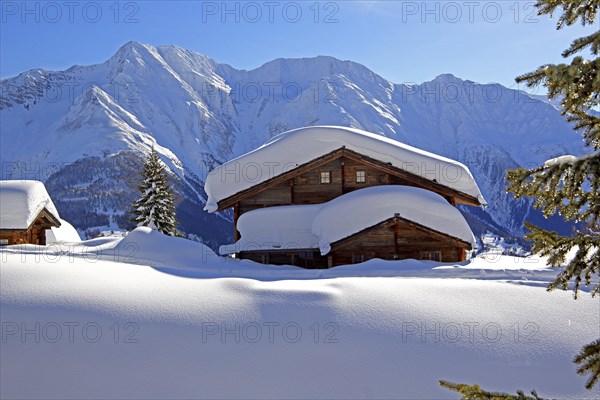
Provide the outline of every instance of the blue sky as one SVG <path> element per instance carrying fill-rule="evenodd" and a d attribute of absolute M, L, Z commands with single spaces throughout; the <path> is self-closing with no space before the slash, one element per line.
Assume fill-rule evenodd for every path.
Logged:
<path fill-rule="evenodd" d="M 238 68 L 253 69 L 274 58 L 326 55 L 362 63 L 385 78 L 397 83 L 427 81 L 442 73 L 449 73 L 482 83 L 497 82 L 515 88 L 514 77 L 545 63 L 561 61 L 560 54 L 574 38 L 592 31 L 592 27 L 584 28 L 576 26 L 556 31 L 555 20 L 535 15 L 532 1 L 233 1 L 78 1 L 30 2 L 1 0 L 0 74 L 4 79 L 31 68 L 64 69 L 74 64 L 85 65 L 103 62 L 127 41 L 134 40 L 155 45 L 174 44 L 196 51 Z"/>

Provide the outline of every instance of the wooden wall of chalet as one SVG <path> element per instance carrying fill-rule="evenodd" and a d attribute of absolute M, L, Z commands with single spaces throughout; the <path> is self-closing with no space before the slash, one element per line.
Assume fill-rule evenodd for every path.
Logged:
<path fill-rule="evenodd" d="M 237 216 L 249 211 L 259 208 L 282 205 L 301 204 L 318 204 L 326 202 L 338 197 L 343 194 L 359 189 L 373 186 L 390 184 L 395 185 L 417 186 L 413 183 L 357 161 L 342 157 L 297 176 L 284 183 L 268 188 L 239 202 Z M 356 181 L 356 171 L 365 171 L 366 181 L 361 183 Z M 331 183 L 321 183 L 321 172 L 330 172 Z M 453 203 L 452 199 L 448 200 Z"/>
<path fill-rule="evenodd" d="M 328 258 L 320 255 L 319 251 L 315 249 L 311 249 L 303 251 L 293 250 L 269 251 L 248 251 L 238 253 L 237 257 L 243 259 L 248 259 L 259 263 L 279 265 L 293 265 L 309 269 L 319 269 L 328 268 Z"/>
<path fill-rule="evenodd" d="M 0 244 L 12 245 L 17 244 L 30 244 L 45 245 L 46 241 L 45 228 L 32 227 L 27 230 L 0 230 Z"/>
<path fill-rule="evenodd" d="M 466 251 L 470 246 L 465 245 L 441 238 L 436 238 L 404 223 L 398 221 L 382 224 L 376 228 L 370 229 L 334 244 L 331 253 L 333 266 L 359 262 L 374 258 L 390 260 L 399 259 L 431 259 L 443 262 L 455 262 L 464 261 L 466 257 Z"/>
<path fill-rule="evenodd" d="M 455 240 L 450 238 L 446 239 L 442 235 L 434 237 L 411 225 L 395 219 L 391 220 L 342 240 L 332 245 L 332 250 L 327 256 L 321 256 L 317 250 L 307 250 L 303 251 L 291 250 L 259 251 L 240 252 L 238 258 L 249 259 L 260 263 L 281 265 L 283 264 L 294 265 L 306 268 L 327 268 L 335 266 L 362 262 L 375 258 L 387 260 L 410 259 L 420 260 L 424 259 L 445 262 L 458 262 L 466 260 L 466 250 L 470 249 L 470 245 Z"/>
<path fill-rule="evenodd" d="M 29 227 L 28 229 L 0 229 L 0 245 L 29 244 L 46 245 L 46 230 L 52 227 L 59 227 L 61 224 L 57 219 L 44 208 L 36 217 Z"/>

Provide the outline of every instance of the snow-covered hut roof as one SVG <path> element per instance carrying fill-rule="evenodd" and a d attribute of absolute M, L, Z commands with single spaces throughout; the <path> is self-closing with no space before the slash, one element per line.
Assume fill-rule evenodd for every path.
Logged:
<path fill-rule="evenodd" d="M 242 214 L 237 223 L 237 229 L 241 234 L 241 238 L 237 243 L 220 247 L 220 254 L 232 254 L 240 251 L 288 249 L 314 249 L 319 247 L 319 238 L 312 231 L 313 220 L 325 204 L 310 205 L 278 206 L 258 209 Z"/>
<path fill-rule="evenodd" d="M 486 203 L 469 169 L 462 163 L 410 146 L 380 135 L 353 128 L 334 126 L 317 126 L 297 129 L 279 134 L 257 149 L 223 164 L 213 170 L 207 177 L 205 187 L 208 197 L 205 210 L 209 212 L 217 211 L 219 202 L 254 186 L 291 170 L 299 166 L 331 152 L 344 147 L 348 149 L 414 174 L 474 197 L 478 199 L 480 204 Z"/>
<path fill-rule="evenodd" d="M 61 219 L 56 209 L 42 182 L 30 180 L 15 180 L 11 181 L 0 181 L 0 229 L 27 229 L 31 225 L 42 210 L 46 209 L 57 221 Z"/>
<path fill-rule="evenodd" d="M 468 224 L 460 212 L 441 196 L 433 192 L 421 188 L 396 185 L 370 187 L 354 191 L 322 204 L 271 207 L 254 210 L 240 216 L 237 227 L 242 236 L 236 244 L 220 246 L 220 254 L 230 254 L 242 251 L 287 249 L 320 249 L 322 256 L 330 252 L 331 244 L 396 216 L 400 217 L 431 229 L 474 245 L 475 239 Z"/>

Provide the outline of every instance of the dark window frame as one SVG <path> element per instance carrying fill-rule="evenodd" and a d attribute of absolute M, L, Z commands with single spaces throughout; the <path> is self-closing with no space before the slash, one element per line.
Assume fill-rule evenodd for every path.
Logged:
<path fill-rule="evenodd" d="M 442 252 L 439 250 L 435 250 L 431 251 L 421 251 L 420 254 L 420 259 L 422 260 L 426 260 L 440 262 L 442 261 Z"/>

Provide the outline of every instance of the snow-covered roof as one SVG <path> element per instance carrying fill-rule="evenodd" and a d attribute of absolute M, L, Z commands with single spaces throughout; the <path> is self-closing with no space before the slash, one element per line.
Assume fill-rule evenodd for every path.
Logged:
<path fill-rule="evenodd" d="M 34 221 L 37 216 L 44 208 L 59 221 L 59 215 L 43 183 L 38 181 L 28 180 L 14 180 L 12 181 L 0 181 L 0 229 L 27 229 Z"/>
<path fill-rule="evenodd" d="M 232 254 L 240 251 L 288 249 L 314 249 L 319 247 L 319 238 L 312 231 L 313 221 L 325 204 L 278 206 L 258 209 L 242 214 L 238 220 L 237 228 L 241 235 L 241 239 L 234 244 L 220 246 L 220 254 Z"/>
<path fill-rule="evenodd" d="M 239 218 L 237 227 L 241 235 L 240 240 L 234 244 L 221 246 L 220 250 L 221 254 L 230 254 L 242 251 L 288 249 L 320 249 L 322 256 L 330 252 L 331 244 L 394 217 L 397 213 L 403 218 L 474 245 L 475 239 L 468 224 L 460 212 L 441 196 L 433 192 L 421 188 L 396 185 L 370 187 L 354 191 L 322 204 L 271 207 L 254 210 L 243 214 Z"/>
<path fill-rule="evenodd" d="M 213 170 L 207 177 L 205 187 L 208 197 L 205 210 L 212 213 L 218 209 L 218 202 L 295 168 L 310 161 L 343 147 L 409 172 L 474 197 L 482 204 L 486 203 L 469 169 L 462 163 L 410 146 L 380 135 L 353 128 L 334 126 L 317 126 L 297 129 L 279 134 L 257 149 L 223 164 Z"/>

